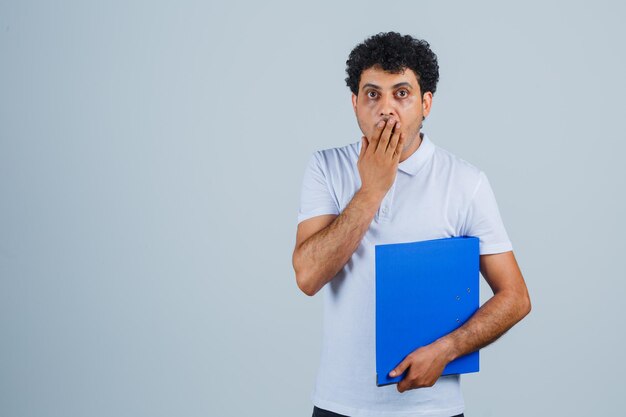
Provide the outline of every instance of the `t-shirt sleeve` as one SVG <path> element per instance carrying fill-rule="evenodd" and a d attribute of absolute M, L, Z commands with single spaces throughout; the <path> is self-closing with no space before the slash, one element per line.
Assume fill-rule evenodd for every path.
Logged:
<path fill-rule="evenodd" d="M 479 176 L 479 180 L 467 211 L 465 222 L 465 235 L 478 237 L 479 241 L 480 255 L 493 254 L 505 252 L 512 250 L 512 246 L 500 215 L 496 199 L 486 175 L 482 171 Z"/>
<path fill-rule="evenodd" d="M 318 150 L 312 154 L 305 172 L 301 190 L 300 203 L 298 215 L 298 223 L 313 217 L 326 214 L 332 214 L 339 215 L 339 211 L 338 206 L 332 194 L 331 194 L 326 175 L 323 169 L 321 158 Z"/>

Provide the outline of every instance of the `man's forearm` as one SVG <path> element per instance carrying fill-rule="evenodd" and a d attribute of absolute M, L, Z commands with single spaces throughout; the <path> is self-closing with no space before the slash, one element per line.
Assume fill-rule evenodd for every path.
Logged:
<path fill-rule="evenodd" d="M 314 295 L 343 268 L 359 245 L 371 223 L 382 199 L 368 193 L 359 190 L 339 216 L 329 225 L 312 236 L 301 244 L 294 254 L 294 265 L 299 285 L 307 295 Z"/>
<path fill-rule="evenodd" d="M 462 326 L 445 336 L 437 340 L 434 344 L 440 344 L 449 361 L 473 352 L 490 344 L 496 340 L 530 312 L 530 304 L 527 297 L 511 291 L 503 291 L 496 294 L 490 299 Z"/>

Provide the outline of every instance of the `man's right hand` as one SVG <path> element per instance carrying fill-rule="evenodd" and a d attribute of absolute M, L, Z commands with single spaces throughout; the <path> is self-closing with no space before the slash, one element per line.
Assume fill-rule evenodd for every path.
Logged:
<path fill-rule="evenodd" d="M 371 138 L 362 137 L 362 145 L 357 164 L 361 180 L 361 191 L 373 195 L 378 199 L 382 200 L 395 181 L 397 170 L 405 139 L 403 134 L 400 131 L 400 122 L 395 120 L 393 117 L 385 121 L 383 120 L 379 122 Z"/>
<path fill-rule="evenodd" d="M 374 217 L 380 203 L 394 182 L 404 141 L 400 131 L 400 125 L 393 118 L 377 126 L 372 139 L 364 138 L 357 165 L 361 179 L 361 188 L 338 216 L 333 215 L 319 216 L 304 221 L 299 224 L 292 261 L 298 286 L 306 294 L 310 296 L 315 294 L 343 268 L 360 244 Z"/>

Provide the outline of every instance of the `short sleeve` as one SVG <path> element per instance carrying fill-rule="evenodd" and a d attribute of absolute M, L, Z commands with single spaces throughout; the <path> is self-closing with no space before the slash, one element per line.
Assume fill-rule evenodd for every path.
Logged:
<path fill-rule="evenodd" d="M 468 207 L 464 225 L 464 235 L 478 237 L 479 239 L 480 255 L 493 254 L 505 252 L 512 250 L 512 245 L 510 241 L 501 218 L 495 196 L 486 175 L 482 171 L 479 176 L 479 180 L 472 198 Z"/>
<path fill-rule="evenodd" d="M 305 171 L 301 189 L 300 204 L 298 215 L 298 223 L 310 218 L 326 214 L 332 214 L 339 215 L 338 205 L 332 195 L 327 180 L 327 176 L 324 171 L 320 158 L 319 151 L 316 151 L 311 157 Z"/>

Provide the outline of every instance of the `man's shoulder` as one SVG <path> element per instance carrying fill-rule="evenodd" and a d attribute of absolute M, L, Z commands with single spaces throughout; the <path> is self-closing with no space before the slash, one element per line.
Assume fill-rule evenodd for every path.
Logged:
<path fill-rule="evenodd" d="M 434 165 L 437 173 L 442 174 L 442 177 L 448 178 L 448 181 L 460 190 L 468 193 L 473 194 L 481 183 L 485 174 L 482 170 L 475 165 L 451 152 L 440 147 L 436 147 L 433 157 L 435 161 Z"/>
<path fill-rule="evenodd" d="M 438 146 L 435 147 L 434 157 L 438 159 L 441 164 L 450 168 L 458 171 L 460 174 L 478 177 L 483 171 L 475 165 L 451 152 Z"/>
<path fill-rule="evenodd" d="M 330 148 L 321 149 L 314 152 L 314 154 L 320 161 L 325 166 L 330 169 L 338 169 L 340 170 L 346 168 L 355 164 L 358 159 L 359 151 L 359 142 L 355 142 L 343 146 Z"/>
<path fill-rule="evenodd" d="M 339 157 L 350 157 L 355 155 L 355 153 L 358 158 L 358 148 L 359 142 L 354 142 L 343 146 L 321 149 L 315 152 L 324 157 L 330 157 L 328 158 Z"/>

